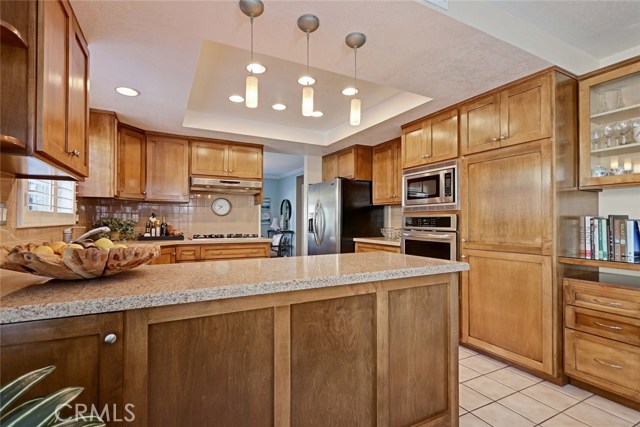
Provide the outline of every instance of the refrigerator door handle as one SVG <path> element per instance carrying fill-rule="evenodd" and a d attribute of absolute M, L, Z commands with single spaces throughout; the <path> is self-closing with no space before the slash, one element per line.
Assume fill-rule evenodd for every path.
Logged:
<path fill-rule="evenodd" d="M 324 214 L 324 210 L 322 205 L 319 200 L 318 202 L 318 206 L 316 212 L 318 213 L 318 217 L 317 226 L 316 235 L 318 238 L 318 245 L 321 245 L 323 240 L 324 234 L 325 221 Z"/>
<path fill-rule="evenodd" d="M 311 221 L 312 221 L 312 229 L 314 236 L 314 240 L 317 246 L 321 245 L 320 244 L 318 236 L 317 221 L 318 214 L 320 203 L 319 199 L 316 203 L 315 208 L 314 215 Z"/>

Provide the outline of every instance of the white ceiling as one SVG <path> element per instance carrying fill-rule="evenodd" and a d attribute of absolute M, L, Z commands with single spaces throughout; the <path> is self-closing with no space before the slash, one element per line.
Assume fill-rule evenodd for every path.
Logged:
<path fill-rule="evenodd" d="M 321 154 L 355 143 L 373 145 L 397 137 L 401 125 L 477 94 L 555 64 L 579 75 L 611 61 L 640 53 L 640 8 L 637 1 L 449 1 L 448 12 L 410 0 L 366 1 L 265 1 L 265 13 L 254 21 L 256 56 L 274 64 L 261 79 L 260 113 L 228 102 L 229 91 L 242 92 L 244 69 L 236 64 L 249 46 L 249 21 L 239 10 L 237 1 L 136 1 L 72 0 L 72 4 L 89 44 L 91 59 L 91 107 L 116 111 L 122 121 L 152 130 L 264 144 L 266 151 L 300 154 Z M 311 66 L 318 75 L 317 102 L 326 105 L 324 117 L 316 119 L 299 116 L 300 86 L 290 80 L 304 68 L 306 57 L 306 37 L 296 26 L 298 16 L 311 12 L 320 18 L 320 28 L 311 35 Z M 339 93 L 342 84 L 353 76 L 353 52 L 344 43 L 345 35 L 356 30 L 367 34 L 367 43 L 358 51 L 358 77 L 362 79 L 363 123 L 355 134 L 340 119 L 347 120 L 345 96 L 328 99 L 329 93 Z M 284 115 L 277 115 L 269 106 L 276 93 L 293 100 Z M 114 86 L 127 85 L 142 91 L 140 98 L 126 98 L 114 93 Z M 413 94 L 434 99 L 429 102 L 414 97 L 415 106 L 405 112 L 408 104 L 399 102 L 398 96 L 411 98 Z M 208 54 L 217 52 L 223 57 L 214 60 Z M 398 115 L 390 118 L 389 109 Z M 337 140 L 328 148 L 322 146 Z"/>

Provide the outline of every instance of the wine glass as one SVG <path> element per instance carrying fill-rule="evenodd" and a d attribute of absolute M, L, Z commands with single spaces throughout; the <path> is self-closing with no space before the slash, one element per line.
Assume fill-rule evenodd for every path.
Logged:
<path fill-rule="evenodd" d="M 600 128 L 596 128 L 591 134 L 593 149 L 594 150 L 598 149 L 601 141 L 602 139 L 602 132 Z"/>
<path fill-rule="evenodd" d="M 615 132 L 614 127 L 612 124 L 608 124 L 604 126 L 603 133 L 606 138 L 606 147 L 611 147 L 612 145 L 612 141 L 611 137 L 614 136 Z"/>
<path fill-rule="evenodd" d="M 615 128 L 620 136 L 619 144 L 622 145 L 626 145 L 628 141 L 627 139 L 627 135 L 631 130 L 631 125 L 629 121 L 625 120 L 618 122 L 615 126 Z"/>

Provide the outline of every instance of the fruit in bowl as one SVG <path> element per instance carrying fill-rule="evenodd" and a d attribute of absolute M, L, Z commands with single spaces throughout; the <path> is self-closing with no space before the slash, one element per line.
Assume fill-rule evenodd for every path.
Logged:
<path fill-rule="evenodd" d="M 159 255 L 160 250 L 158 246 L 149 244 L 115 245 L 111 240 L 104 238 L 92 243 L 83 242 L 67 244 L 63 242 L 44 243 L 40 245 L 30 243 L 16 246 L 12 248 L 0 247 L 0 268 L 30 273 L 62 280 L 72 280 L 87 279 L 113 275 L 139 266 L 147 263 Z"/>

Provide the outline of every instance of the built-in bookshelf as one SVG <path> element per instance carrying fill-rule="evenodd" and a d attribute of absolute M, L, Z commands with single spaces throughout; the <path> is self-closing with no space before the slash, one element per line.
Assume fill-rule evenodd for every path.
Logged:
<path fill-rule="evenodd" d="M 582 257 L 574 257 L 564 256 L 562 257 L 558 257 L 558 262 L 565 264 L 607 268 L 616 269 L 622 269 L 629 270 L 640 271 L 640 262 L 637 261 L 633 262 L 609 261 L 589 259 Z"/>

